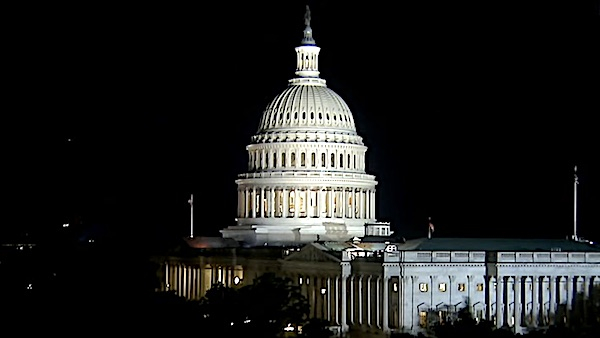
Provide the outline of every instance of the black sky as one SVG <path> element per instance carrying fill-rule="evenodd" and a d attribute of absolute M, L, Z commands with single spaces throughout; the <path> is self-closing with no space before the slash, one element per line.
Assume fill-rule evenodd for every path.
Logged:
<path fill-rule="evenodd" d="M 247 145 L 265 106 L 284 89 L 295 68 L 295 47 L 301 42 L 305 1 L 281 1 L 274 4 L 242 2 L 199 5 L 164 4 L 112 7 L 106 5 L 69 7 L 55 4 L 13 9 L 4 50 L 9 87 L 3 116 L 6 217 L 7 232 L 37 231 L 59 226 L 66 218 L 80 216 L 90 229 L 150 238 L 186 235 L 189 227 L 189 194 L 194 192 L 196 234 L 218 235 L 218 230 L 234 223 L 236 204 L 236 175 L 245 171 Z M 599 1 L 385 2 L 310 1 L 314 37 L 320 49 L 320 76 L 350 105 L 360 134 L 369 148 L 367 170 L 378 177 L 378 219 L 391 222 L 395 232 L 409 237 L 425 235 L 427 217 L 432 216 L 438 236 L 563 237 L 573 232 L 573 165 L 579 165 L 578 223 L 580 236 L 598 238 L 599 175 L 597 122 L 599 90 Z"/>

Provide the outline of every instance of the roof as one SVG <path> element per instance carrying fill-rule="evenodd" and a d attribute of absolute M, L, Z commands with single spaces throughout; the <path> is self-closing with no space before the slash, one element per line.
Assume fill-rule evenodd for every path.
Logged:
<path fill-rule="evenodd" d="M 600 246 L 590 242 L 580 241 L 582 242 L 564 239 L 525 239 L 503 238 L 419 238 L 406 241 L 398 245 L 399 250 L 447 251 L 563 251 L 570 252 L 577 251 L 581 252 L 588 251 L 600 251 Z"/>

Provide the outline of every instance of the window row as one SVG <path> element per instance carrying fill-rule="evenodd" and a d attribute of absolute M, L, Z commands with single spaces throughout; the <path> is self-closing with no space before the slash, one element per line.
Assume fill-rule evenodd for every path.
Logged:
<path fill-rule="evenodd" d="M 322 122 L 318 124 L 343 123 L 351 123 L 351 121 L 346 114 L 338 113 L 340 114 L 327 113 L 329 112 L 324 113 L 320 112 L 317 113 L 313 112 L 308 113 L 310 117 L 309 121 L 315 123 Z M 298 112 L 294 112 L 292 116 L 289 112 L 278 112 L 280 113 L 271 115 L 270 124 L 271 128 L 277 124 L 283 124 L 284 122 L 288 122 L 292 120 L 296 122 L 299 118 Z M 299 114 L 301 115 L 300 120 L 307 120 L 307 112 L 304 111 Z"/>
<path fill-rule="evenodd" d="M 308 152 L 266 152 L 259 150 L 249 152 L 249 161 L 248 166 L 250 171 L 277 168 L 312 168 L 339 169 L 364 170 L 364 153 L 353 152 L 349 153 L 328 153 L 323 152 L 319 154 L 316 152 L 306 153 Z"/>
<path fill-rule="evenodd" d="M 429 284 L 427 283 L 420 283 L 419 286 L 419 290 L 422 292 L 428 292 L 429 290 Z M 441 292 L 446 292 L 448 289 L 448 284 L 446 283 L 439 283 L 438 286 L 438 290 Z M 457 286 L 457 290 L 460 292 L 464 292 L 467 290 L 466 285 L 466 283 L 458 283 Z M 484 284 L 482 283 L 477 283 L 476 286 L 476 291 L 483 291 L 484 289 Z"/>

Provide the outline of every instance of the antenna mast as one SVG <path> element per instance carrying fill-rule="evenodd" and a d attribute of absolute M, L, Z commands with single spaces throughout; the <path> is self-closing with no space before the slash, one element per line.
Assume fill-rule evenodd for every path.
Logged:
<path fill-rule="evenodd" d="M 572 239 L 576 241 L 578 240 L 577 231 L 577 185 L 579 184 L 578 180 L 577 171 L 577 166 L 575 166 L 574 169 L 574 215 L 573 234 Z"/>
<path fill-rule="evenodd" d="M 191 194 L 190 198 L 188 201 L 188 202 L 190 205 L 190 226 L 190 238 L 192 238 L 194 237 L 193 228 L 193 194 Z"/>

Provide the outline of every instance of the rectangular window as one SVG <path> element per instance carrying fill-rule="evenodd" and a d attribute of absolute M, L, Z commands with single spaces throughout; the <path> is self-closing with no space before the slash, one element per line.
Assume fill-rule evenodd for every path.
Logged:
<path fill-rule="evenodd" d="M 477 283 L 476 288 L 477 291 L 483 291 L 484 289 L 484 284 L 482 283 Z"/>
<path fill-rule="evenodd" d="M 428 284 L 426 283 L 420 283 L 419 286 L 419 290 L 422 292 L 427 292 L 428 290 Z"/>
<path fill-rule="evenodd" d="M 420 327 L 425 328 L 427 325 L 427 312 L 425 311 L 420 311 L 419 314 L 419 323 Z"/>
<path fill-rule="evenodd" d="M 438 287 L 439 289 L 439 291 L 444 292 L 446 292 L 446 283 L 440 283 Z"/>
<path fill-rule="evenodd" d="M 466 290 L 466 288 L 465 283 L 459 283 L 458 286 L 458 291 L 461 292 L 465 292 Z"/>

